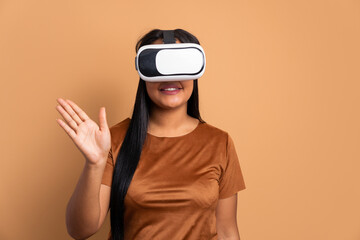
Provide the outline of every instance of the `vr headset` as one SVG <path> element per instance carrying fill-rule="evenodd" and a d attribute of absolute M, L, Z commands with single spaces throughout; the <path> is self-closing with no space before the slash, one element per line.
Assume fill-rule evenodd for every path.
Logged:
<path fill-rule="evenodd" d="M 204 50 L 199 44 L 191 43 L 175 43 L 176 41 L 173 30 L 163 31 L 163 40 L 164 44 L 155 44 L 145 45 L 140 48 L 135 59 L 135 67 L 141 79 L 145 81 L 154 82 L 177 81 L 197 79 L 201 77 L 205 70 L 206 60 Z"/>

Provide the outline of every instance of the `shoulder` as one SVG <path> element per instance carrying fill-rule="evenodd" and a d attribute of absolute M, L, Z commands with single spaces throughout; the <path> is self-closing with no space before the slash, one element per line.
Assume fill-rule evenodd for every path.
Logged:
<path fill-rule="evenodd" d="M 219 137 L 221 138 L 229 136 L 227 131 L 213 125 L 206 122 L 207 123 L 199 123 L 203 125 L 203 129 L 202 133 L 207 134 L 214 137 Z"/>
<path fill-rule="evenodd" d="M 110 130 L 114 131 L 118 131 L 127 130 L 128 127 L 130 123 L 130 118 L 126 118 L 121 121 L 117 123 L 110 127 Z"/>
<path fill-rule="evenodd" d="M 201 128 L 200 129 L 199 134 L 204 140 L 212 142 L 223 143 L 226 145 L 230 137 L 228 132 L 227 131 L 213 125 L 206 122 L 207 123 L 199 123 L 201 124 Z"/>
<path fill-rule="evenodd" d="M 113 142 L 115 143 L 122 140 L 125 136 L 131 120 L 129 119 L 131 118 L 126 118 L 121 121 L 117 123 L 110 127 L 110 130 L 112 141 Z"/>

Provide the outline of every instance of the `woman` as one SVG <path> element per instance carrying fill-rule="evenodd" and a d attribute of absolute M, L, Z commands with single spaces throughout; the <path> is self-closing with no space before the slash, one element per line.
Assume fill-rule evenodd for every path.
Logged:
<path fill-rule="evenodd" d="M 59 98 L 57 109 L 67 122 L 57 119 L 58 123 L 68 134 L 85 157 L 85 165 L 77 185 L 67 207 L 66 218 L 68 232 L 74 239 L 84 239 L 98 231 L 110 209 L 111 228 L 109 239 L 117 240 L 154 239 L 187 239 L 191 240 L 228 239 L 240 239 L 237 227 L 236 213 L 237 209 L 237 192 L 246 189 L 233 142 L 228 133 L 205 122 L 201 119 L 198 106 L 198 80 L 163 82 L 145 82 L 140 78 L 132 118 L 127 118 L 108 129 L 105 107 L 100 108 L 99 117 L 99 126 L 87 116 L 85 112 L 72 101 Z M 141 38 L 136 45 L 136 52 L 142 45 L 162 43 L 163 31 L 156 28 Z M 182 29 L 174 30 L 177 43 L 199 43 L 195 36 Z"/>

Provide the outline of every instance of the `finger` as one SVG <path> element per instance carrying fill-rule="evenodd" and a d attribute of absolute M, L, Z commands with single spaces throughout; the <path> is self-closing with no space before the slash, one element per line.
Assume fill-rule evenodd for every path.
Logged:
<path fill-rule="evenodd" d="M 83 122 L 80 118 L 75 112 L 72 108 L 64 99 L 60 98 L 57 99 L 60 104 L 68 113 L 71 117 L 76 123 L 78 125 L 79 125 Z"/>
<path fill-rule="evenodd" d="M 78 115 L 79 115 L 80 119 L 82 119 L 84 121 L 89 119 L 88 115 L 77 105 L 72 101 L 68 99 L 65 101 L 67 101 Z"/>
<path fill-rule="evenodd" d="M 68 136 L 74 140 L 76 137 L 77 136 L 74 130 L 69 127 L 65 122 L 60 119 L 56 119 L 56 120 L 59 124 L 65 131 L 68 135 Z"/>
<path fill-rule="evenodd" d="M 62 106 L 58 105 L 57 104 L 56 108 L 58 111 L 63 117 L 72 129 L 76 132 L 77 132 L 78 126 L 71 116 L 66 112 Z"/>
<path fill-rule="evenodd" d="M 99 120 L 100 130 L 102 131 L 107 129 L 108 127 L 106 115 L 105 107 L 101 107 L 99 113 Z"/>

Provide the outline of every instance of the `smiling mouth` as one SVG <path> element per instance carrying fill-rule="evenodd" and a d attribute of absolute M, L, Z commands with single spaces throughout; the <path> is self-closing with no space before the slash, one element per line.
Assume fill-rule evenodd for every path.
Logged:
<path fill-rule="evenodd" d="M 160 91 L 174 91 L 182 89 L 183 88 L 178 88 L 170 87 L 172 88 L 168 88 L 160 89 Z"/>

